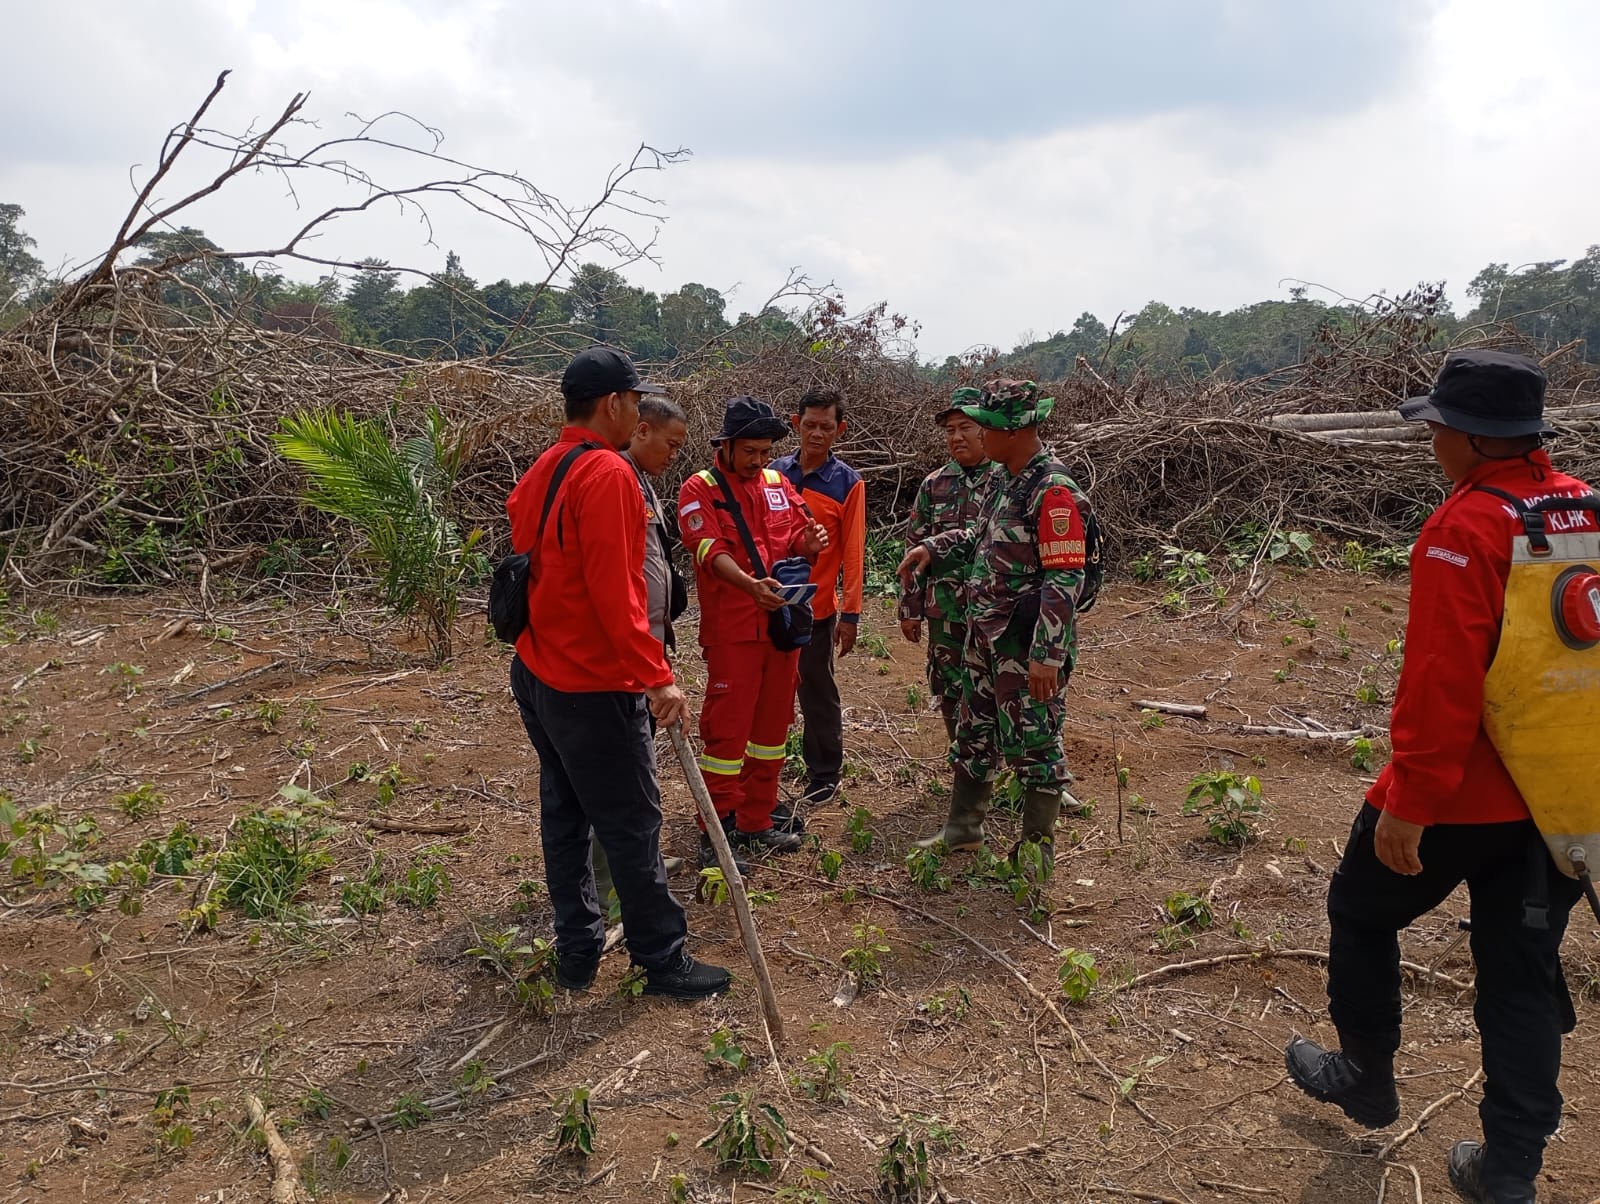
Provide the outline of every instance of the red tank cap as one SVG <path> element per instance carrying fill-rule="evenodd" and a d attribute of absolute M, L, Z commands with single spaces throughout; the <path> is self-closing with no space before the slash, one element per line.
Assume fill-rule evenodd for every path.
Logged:
<path fill-rule="evenodd" d="M 1560 611 L 1563 624 L 1574 639 L 1583 643 L 1600 642 L 1600 574 L 1579 573 L 1568 580 L 1561 589 Z"/>

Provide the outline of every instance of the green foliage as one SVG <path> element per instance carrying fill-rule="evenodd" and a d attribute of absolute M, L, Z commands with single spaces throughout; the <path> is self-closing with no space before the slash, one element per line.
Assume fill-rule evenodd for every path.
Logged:
<path fill-rule="evenodd" d="M 894 1198 L 903 1198 L 914 1195 L 920 1198 L 930 1185 L 929 1158 L 924 1137 L 914 1136 L 902 1127 L 885 1145 L 876 1168 L 880 1191 Z"/>
<path fill-rule="evenodd" d="M 332 830 L 319 819 L 294 808 L 273 807 L 237 817 L 233 825 L 232 837 L 216 861 L 217 889 L 223 902 L 240 907 L 249 918 L 282 921 L 292 917 L 294 902 L 314 874 L 332 864 L 332 856 L 325 846 Z"/>
<path fill-rule="evenodd" d="M 553 1136 L 557 1150 L 571 1153 L 581 1158 L 586 1158 L 593 1154 L 596 1131 L 596 1124 L 590 1104 L 591 1088 L 579 1086 L 571 1089 L 560 1102 L 557 1126 Z"/>
<path fill-rule="evenodd" d="M 1068 947 L 1059 953 L 1058 982 L 1065 997 L 1071 1002 L 1081 1003 L 1089 997 L 1099 980 L 1099 972 L 1096 968 L 1096 960 L 1093 954 Z"/>
<path fill-rule="evenodd" d="M 802 1066 L 791 1078 L 794 1086 L 815 1102 L 821 1104 L 844 1101 L 843 1088 L 849 1083 L 851 1076 L 843 1064 L 853 1051 L 852 1046 L 845 1042 L 833 1042 L 822 1050 L 813 1052 L 803 1059 Z"/>
<path fill-rule="evenodd" d="M 799 729 L 792 729 L 786 734 L 783 778 L 796 779 L 803 777 L 805 773 L 805 767 L 803 749 L 803 732 Z"/>
<path fill-rule="evenodd" d="M 711 1149 L 719 1169 L 764 1176 L 773 1173 L 775 1157 L 788 1149 L 789 1141 L 787 1126 L 780 1112 L 770 1104 L 756 1102 L 753 1093 L 728 1092 L 721 1096 L 713 1106 L 713 1114 L 723 1114 L 716 1129 L 699 1143 L 699 1147 Z"/>
<path fill-rule="evenodd" d="M 720 867 L 712 866 L 700 870 L 696 894 L 699 899 L 712 905 L 719 906 L 729 902 L 731 896 L 728 883 Z"/>
<path fill-rule="evenodd" d="M 1242 776 L 1230 771 L 1219 771 L 1199 774 L 1192 778 L 1183 808 L 1184 815 L 1202 814 L 1207 827 L 1209 839 L 1225 847 L 1241 847 L 1257 835 L 1257 820 L 1266 812 L 1260 784 L 1254 776 Z"/>
<path fill-rule="evenodd" d="M 863 923 L 856 923 L 851 930 L 855 944 L 846 949 L 842 957 L 845 967 L 854 974 L 863 989 L 882 981 L 883 973 L 880 956 L 891 952 L 890 946 L 884 942 L 885 934 L 883 928 Z"/>
<path fill-rule="evenodd" d="M 898 595 L 898 581 L 896 569 L 905 552 L 905 542 L 900 529 L 896 527 L 877 527 L 868 530 L 865 551 L 865 573 L 864 590 L 868 595 L 892 598 Z"/>
<path fill-rule="evenodd" d="M 520 942 L 521 929 L 516 926 L 500 929 L 480 927 L 474 920 L 471 925 L 476 943 L 464 952 L 508 983 L 512 1001 L 528 1015 L 538 1018 L 549 1014 L 554 995 L 554 973 L 556 958 L 554 944 L 536 936 L 529 942 Z"/>
<path fill-rule="evenodd" d="M 739 1072 L 748 1068 L 750 1061 L 748 1054 L 734 1039 L 734 1034 L 731 1029 L 724 1027 L 713 1031 L 710 1044 L 703 1056 L 707 1065 L 712 1067 L 727 1066 Z"/>
<path fill-rule="evenodd" d="M 773 1195 L 773 1199 L 780 1204 L 829 1204 L 829 1199 L 821 1185 L 829 1180 L 829 1173 L 819 1168 L 807 1167 L 801 1169 L 802 1183 L 779 1188 Z"/>
<path fill-rule="evenodd" d="M 1175 545 L 1161 545 L 1162 573 L 1167 582 L 1181 589 L 1207 584 L 1212 580 L 1209 557 L 1205 553 L 1184 549 Z"/>
<path fill-rule="evenodd" d="M 397 1128 L 404 1130 L 415 1128 L 433 1118 L 433 1113 L 417 1092 L 405 1092 L 398 1097 L 393 1108 L 394 1122 Z"/>
<path fill-rule="evenodd" d="M 949 890 L 952 880 L 950 876 L 940 871 L 941 859 L 932 849 L 914 848 L 907 856 L 905 861 L 912 883 L 921 890 L 942 892 Z"/>
<path fill-rule="evenodd" d="M 341 909 L 347 914 L 358 917 L 382 913 L 386 902 L 387 892 L 383 875 L 383 856 L 381 852 L 374 854 L 373 860 L 364 874 L 357 878 L 348 879 L 341 887 Z"/>
<path fill-rule="evenodd" d="M 825 850 L 819 856 L 819 869 L 823 876 L 830 882 L 836 882 L 843 863 L 843 854 L 833 850 Z"/>
<path fill-rule="evenodd" d="M 857 807 L 847 824 L 847 831 L 849 835 L 852 852 L 863 854 L 870 850 L 874 841 L 874 834 L 867 824 L 873 817 L 866 807 Z"/>
<path fill-rule="evenodd" d="M 424 910 L 435 905 L 450 889 L 450 878 L 441 861 L 450 854 L 448 850 L 436 847 L 421 851 L 407 868 L 405 876 L 393 885 L 392 892 L 397 901 L 410 908 Z"/>
<path fill-rule="evenodd" d="M 1163 908 L 1167 916 L 1175 923 L 1194 930 L 1205 930 L 1211 926 L 1214 918 L 1211 904 L 1203 897 L 1179 890 L 1172 893 L 1164 900 Z"/>
<path fill-rule="evenodd" d="M 926 694 L 920 685 L 914 683 L 906 688 L 905 697 L 906 705 L 908 710 L 914 712 L 921 711 L 926 702 Z"/>
<path fill-rule="evenodd" d="M 1145 731 L 1159 729 L 1164 726 L 1164 718 L 1161 712 L 1147 708 L 1140 711 L 1140 728 Z"/>
<path fill-rule="evenodd" d="M 139 820 L 158 814 L 162 808 L 170 800 L 149 783 L 145 783 L 132 790 L 116 796 L 114 802 L 117 808 L 130 820 Z"/>
<path fill-rule="evenodd" d="M 380 422 L 332 413 L 307 413 L 284 417 L 274 441 L 282 456 L 306 470 L 312 481 L 304 497 L 307 504 L 352 523 L 364 539 L 365 550 L 378 569 L 386 603 L 400 616 L 420 615 L 431 648 L 440 661 L 448 658 L 461 591 L 486 572 L 486 560 L 475 550 L 482 533 L 475 530 L 463 538 L 447 511 L 448 498 L 461 464 L 462 444 L 447 445 L 444 418 L 435 410 L 429 412 L 424 433 L 393 446 Z"/>
<path fill-rule="evenodd" d="M 1308 566 L 1312 565 L 1313 541 L 1311 534 L 1301 531 L 1287 531 L 1275 530 L 1267 541 L 1266 550 L 1267 559 L 1275 563 L 1287 561 L 1288 563 Z"/>
<path fill-rule="evenodd" d="M 889 646 L 884 637 L 876 633 L 870 632 L 861 635 L 858 639 L 858 646 L 872 658 L 880 660 L 886 660 L 890 658 Z"/>
<path fill-rule="evenodd" d="M 1368 771 L 1372 769 L 1374 751 L 1372 741 L 1363 735 L 1351 741 L 1348 747 L 1350 754 L 1350 764 L 1357 770 Z"/>

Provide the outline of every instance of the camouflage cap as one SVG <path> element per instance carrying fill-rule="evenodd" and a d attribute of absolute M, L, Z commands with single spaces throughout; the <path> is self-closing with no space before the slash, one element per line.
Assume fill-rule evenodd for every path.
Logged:
<path fill-rule="evenodd" d="M 961 412 L 981 426 L 991 429 L 1013 431 L 1036 425 L 1048 417 L 1053 410 L 1054 398 L 1040 398 L 1038 385 L 1031 381 L 999 380 L 991 383 L 978 402 L 959 406 Z"/>
<path fill-rule="evenodd" d="M 948 418 L 955 414 L 964 414 L 964 407 L 981 403 L 985 395 L 983 388 L 964 386 L 954 390 L 951 396 L 949 405 L 935 414 L 934 420 L 937 425 L 943 425 Z"/>

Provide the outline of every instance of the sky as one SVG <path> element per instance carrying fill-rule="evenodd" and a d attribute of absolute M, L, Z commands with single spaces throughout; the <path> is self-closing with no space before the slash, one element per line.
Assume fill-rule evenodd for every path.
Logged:
<path fill-rule="evenodd" d="M 158 157 L 166 132 L 189 116 L 223 68 L 233 71 L 207 122 L 221 131 L 262 129 L 297 92 L 310 94 L 290 146 L 346 135 L 379 113 L 405 113 L 443 134 L 441 154 L 524 177 L 570 204 L 588 203 L 641 143 L 693 154 L 639 184 L 653 202 L 614 220 L 656 257 L 625 268 L 631 282 L 661 293 L 695 280 L 727 294 L 729 316 L 759 307 L 794 270 L 841 290 L 852 311 L 880 301 L 919 323 L 923 359 L 1049 336 L 1088 310 L 1107 322 L 1152 300 L 1216 310 L 1281 297 L 1300 281 L 1329 301 L 1441 279 L 1463 311 L 1466 285 L 1482 266 L 1576 257 L 1600 238 L 1600 159 L 1588 152 L 1600 82 L 1587 57 L 1600 38 L 1600 5 L 1578 0 L 1347 0 L 1331 5 L 1285 0 L 983 0 L 813 0 L 805 6 L 735 0 L 78 0 L 17 7 L 0 50 L 0 91 L 13 118 L 0 128 L 0 202 L 16 203 L 47 267 L 71 270 L 105 249 Z M 374 256 L 433 271 L 453 249 L 476 280 L 543 278 L 541 252 L 524 234 L 437 197 L 425 222 L 390 205 L 339 219 L 312 247 L 332 260 Z M 230 250 L 275 246 L 324 204 L 349 202 L 351 186 L 243 176 L 184 216 Z M 430 178 L 391 152 L 356 150 L 351 158 L 389 185 Z M 191 152 L 157 194 L 174 200 L 218 163 Z M 394 116 L 376 127 L 385 136 L 432 145 L 418 126 Z"/>

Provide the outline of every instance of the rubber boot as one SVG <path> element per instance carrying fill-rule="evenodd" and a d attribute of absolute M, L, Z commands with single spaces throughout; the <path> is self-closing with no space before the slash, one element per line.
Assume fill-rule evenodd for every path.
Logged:
<path fill-rule="evenodd" d="M 1054 834 L 1062 806 L 1062 795 L 1060 789 L 1029 787 L 1024 794 L 1022 812 L 1022 841 L 1040 843 L 1044 860 L 1052 869 L 1054 865 Z"/>
<path fill-rule="evenodd" d="M 1350 1118 L 1367 1129 L 1380 1129 L 1394 1123 L 1400 1116 L 1400 1104 L 1393 1072 L 1393 1057 L 1384 1055 L 1370 1044 L 1341 1036 L 1342 1049 L 1328 1050 L 1307 1039 L 1295 1036 L 1285 1049 L 1285 1067 L 1293 1082 L 1312 1098 L 1338 1106 Z"/>
<path fill-rule="evenodd" d="M 914 842 L 915 847 L 930 850 L 941 844 L 947 852 L 973 851 L 982 846 L 984 837 L 983 820 L 988 808 L 992 784 L 974 779 L 958 767 L 954 774 L 947 821 L 939 832 L 925 839 Z"/>

